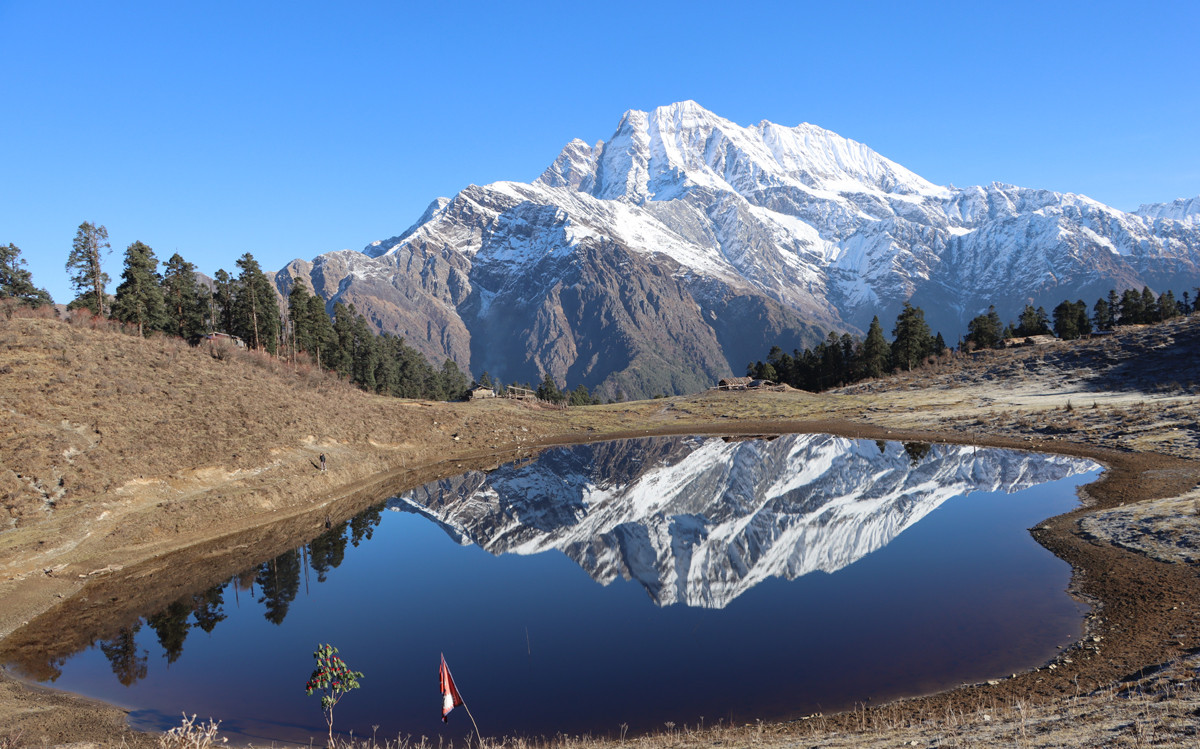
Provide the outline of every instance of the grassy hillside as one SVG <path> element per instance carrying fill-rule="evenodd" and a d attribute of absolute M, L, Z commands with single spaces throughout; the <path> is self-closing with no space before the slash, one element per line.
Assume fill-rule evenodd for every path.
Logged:
<path fill-rule="evenodd" d="M 0 490 L 4 498 L 3 527 L 14 527 L 73 509 L 94 496 L 152 477 L 187 478 L 208 467 L 228 471 L 260 469 L 283 450 L 300 450 L 314 462 L 322 451 L 330 454 L 330 466 L 336 466 L 340 445 L 408 447 L 416 458 L 431 446 L 428 434 L 442 438 L 437 415 L 444 425 L 457 413 L 455 405 L 422 403 L 368 395 L 311 366 L 293 366 L 274 358 L 229 347 L 191 347 L 177 338 L 142 339 L 119 332 L 115 326 L 20 317 L 0 322 L 0 400 L 5 418 L 1 422 Z M 524 419 L 519 409 L 511 409 L 503 429 L 488 436 L 512 438 Z"/>

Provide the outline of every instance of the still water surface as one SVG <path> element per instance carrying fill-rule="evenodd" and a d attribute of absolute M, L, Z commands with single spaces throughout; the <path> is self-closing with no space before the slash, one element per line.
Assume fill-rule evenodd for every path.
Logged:
<path fill-rule="evenodd" d="M 1080 635 L 1085 608 L 1065 594 L 1071 569 L 1031 540 L 1027 527 L 1076 506 L 1075 487 L 1094 479 L 1099 468 L 1085 461 L 1010 451 L 850 440 L 826 435 L 792 435 L 766 442 L 671 437 L 554 449 L 535 461 L 439 482 L 386 502 L 312 541 L 208 590 L 196 593 L 59 663 L 54 686 L 130 706 L 137 727 L 170 728 L 182 712 L 221 719 L 223 730 L 244 738 L 306 742 L 325 733 L 318 698 L 303 695 L 317 643 L 330 642 L 364 679 L 335 709 L 336 728 L 356 734 L 464 737 L 471 727 L 461 708 L 442 726 L 436 669 L 442 652 L 484 734 L 548 735 L 650 730 L 675 725 L 784 718 L 945 688 L 1039 665 Z"/>

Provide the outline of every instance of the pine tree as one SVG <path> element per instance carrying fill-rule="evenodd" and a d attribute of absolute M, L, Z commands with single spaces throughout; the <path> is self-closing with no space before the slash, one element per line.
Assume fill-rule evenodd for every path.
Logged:
<path fill-rule="evenodd" d="M 581 383 L 570 393 L 568 400 L 568 406 L 576 406 L 599 405 L 599 399 L 591 397 L 587 387 Z"/>
<path fill-rule="evenodd" d="M 460 370 L 456 362 L 449 358 L 444 361 L 439 377 L 442 385 L 445 400 L 459 400 L 466 396 L 470 383 L 470 378 Z M 560 402 L 566 397 L 560 392 L 558 398 L 555 402 Z"/>
<path fill-rule="evenodd" d="M 536 394 L 539 399 L 555 403 L 559 403 L 564 397 L 556 383 L 549 373 L 545 373 L 543 378 L 537 389 Z"/>
<path fill-rule="evenodd" d="M 1142 322 L 1147 324 L 1160 322 L 1158 301 L 1156 296 L 1148 287 L 1144 286 L 1141 295 Z"/>
<path fill-rule="evenodd" d="M 908 370 L 919 364 L 931 352 L 933 341 L 929 327 L 925 320 L 923 310 L 919 307 L 914 307 L 906 301 L 898 317 L 893 332 L 892 355 L 897 368 Z"/>
<path fill-rule="evenodd" d="M 307 297 L 307 306 L 306 323 L 309 327 L 312 349 L 308 349 L 316 358 L 317 364 L 328 368 L 332 368 L 328 361 L 324 361 L 322 357 L 328 358 L 330 353 L 336 346 L 337 339 L 332 323 L 325 307 L 324 300 L 319 296 L 314 294 Z"/>
<path fill-rule="evenodd" d="M 1108 301 L 1103 298 L 1099 298 L 1096 302 L 1093 309 L 1093 324 L 1096 330 L 1104 331 L 1108 331 L 1112 329 L 1114 325 L 1113 309 Z"/>
<path fill-rule="evenodd" d="M 292 288 L 288 295 L 288 318 L 291 324 L 292 338 L 296 350 L 312 353 L 316 348 L 313 336 L 313 323 L 310 319 L 310 306 L 309 301 L 311 296 L 302 277 L 294 277 Z"/>
<path fill-rule="evenodd" d="M 167 323 L 166 308 L 162 289 L 157 271 L 158 262 L 151 248 L 140 241 L 135 241 L 126 249 L 122 282 L 117 288 L 112 308 L 112 317 L 122 322 L 137 325 L 139 336 L 147 336 L 152 331 L 165 329 Z"/>
<path fill-rule="evenodd" d="M 68 309 L 85 308 L 102 317 L 107 316 L 109 311 L 105 288 L 111 279 L 102 269 L 102 255 L 111 250 L 106 227 L 102 225 L 98 227 L 89 222 L 83 222 L 79 227 L 66 263 L 66 270 L 73 273 L 70 280 L 78 296 L 68 305 Z"/>
<path fill-rule="evenodd" d="M 1040 307 L 1035 309 L 1032 305 L 1026 304 L 1018 320 L 1018 325 L 1015 331 L 1017 337 L 1026 337 L 1050 333 L 1049 318 L 1044 308 Z"/>
<path fill-rule="evenodd" d="M 247 341 L 256 349 L 264 349 L 272 354 L 276 354 L 280 327 L 280 316 L 275 290 L 257 262 L 249 252 L 236 261 L 241 272 L 234 287 L 235 333 Z"/>
<path fill-rule="evenodd" d="M 333 335 L 327 367 L 337 372 L 339 376 L 349 378 L 351 374 L 353 365 L 353 352 L 354 330 L 353 319 L 357 315 L 353 305 L 347 306 L 338 301 L 334 306 L 332 326 Z"/>
<path fill-rule="evenodd" d="M 214 276 L 214 288 L 212 299 L 215 308 L 213 312 L 214 325 L 219 331 L 233 335 L 235 330 L 234 290 L 236 284 L 227 271 L 219 269 Z"/>
<path fill-rule="evenodd" d="M 1127 289 L 1121 297 L 1119 309 L 1120 313 L 1119 321 L 1121 325 L 1141 324 L 1144 320 L 1142 295 L 1132 289 Z"/>
<path fill-rule="evenodd" d="M 1087 304 L 1080 299 L 1074 303 L 1065 300 L 1054 308 L 1054 333 L 1063 340 L 1071 340 L 1076 339 L 1091 332 L 1091 323 L 1087 313 Z"/>
<path fill-rule="evenodd" d="M 968 322 L 968 334 L 965 340 L 976 349 L 991 348 L 997 347 L 1001 344 L 1002 322 L 994 306 L 990 306 L 987 313 L 979 315 Z"/>
<path fill-rule="evenodd" d="M 378 358 L 375 343 L 375 338 L 366 321 L 362 315 L 354 315 L 352 327 L 352 357 L 351 380 L 369 392 L 375 392 L 377 388 L 375 373 Z"/>
<path fill-rule="evenodd" d="M 0 299 L 10 298 L 34 308 L 54 303 L 48 292 L 33 285 L 31 273 L 25 268 L 26 261 L 20 257 L 21 250 L 14 244 L 10 243 L 6 246 L 0 246 Z"/>
<path fill-rule="evenodd" d="M 880 378 L 887 370 L 890 354 L 890 350 L 882 330 L 878 316 L 874 316 L 870 325 L 861 350 L 861 356 L 858 369 L 863 378 Z"/>
<path fill-rule="evenodd" d="M 1179 315 L 1179 306 L 1171 290 L 1167 290 L 1160 295 L 1157 301 L 1157 316 L 1160 321 L 1168 320 Z"/>
<path fill-rule="evenodd" d="M 165 265 L 162 286 L 164 299 L 166 307 L 167 329 L 175 335 L 188 340 L 201 335 L 205 332 L 205 316 L 206 304 L 205 295 L 195 276 L 195 266 L 175 252 Z"/>

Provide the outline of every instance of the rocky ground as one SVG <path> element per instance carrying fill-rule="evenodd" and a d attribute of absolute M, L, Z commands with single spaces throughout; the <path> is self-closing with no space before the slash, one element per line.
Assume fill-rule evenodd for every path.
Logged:
<path fill-rule="evenodd" d="M 208 352 L 165 339 L 146 340 L 53 320 L 16 318 L 0 322 L 0 483 L 6 517 L 0 515 L 0 650 L 8 656 L 61 646 L 63 639 L 103 636 L 108 614 L 80 605 L 109 589 L 162 591 L 124 597 L 127 614 L 157 605 L 154 596 L 174 596 L 174 586 L 194 584 L 196 569 L 219 575 L 272 544 L 300 544 L 329 516 L 348 517 L 383 493 L 530 454 L 545 445 L 650 433 L 772 433 L 822 430 L 853 436 L 992 444 L 1090 456 L 1110 467 L 1103 479 L 1085 489 L 1085 508 L 1040 524 L 1033 535 L 1075 567 L 1074 591 L 1094 605 L 1087 637 L 1043 669 L 1004 680 L 849 714 L 764 726 L 682 730 L 636 740 L 652 746 L 731 745 L 824 746 L 1009 744 L 1035 746 L 1187 744 L 1200 724 L 1194 679 L 1200 638 L 1200 580 L 1196 573 L 1200 432 L 1197 398 L 1199 318 L 1123 332 L 1107 339 L 950 357 L 918 371 L 829 393 L 719 393 L 559 411 L 510 402 L 425 403 L 368 396 L 307 367 L 234 352 Z M 138 745 L 157 741 L 124 729 L 122 710 L 29 686 L 7 675 L 0 678 L 0 747 L 87 742 Z M 72 627 L 38 626 L 72 607 L 87 611 Z M 316 470 L 322 452 L 329 458 L 329 472 Z"/>

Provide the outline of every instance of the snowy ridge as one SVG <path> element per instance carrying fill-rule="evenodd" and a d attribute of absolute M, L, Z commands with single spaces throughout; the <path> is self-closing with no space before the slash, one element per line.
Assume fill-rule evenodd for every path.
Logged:
<path fill-rule="evenodd" d="M 506 264 L 510 276 L 551 252 L 568 253 L 584 239 L 610 239 L 634 251 L 669 258 L 682 272 L 752 289 L 800 311 L 841 318 L 847 327 L 862 329 L 874 314 L 886 316 L 926 287 L 951 290 L 960 311 L 932 320 L 941 327 L 960 326 L 992 302 L 1019 304 L 1063 293 L 1057 289 L 1074 276 L 1085 284 L 1095 281 L 1096 254 L 1121 256 L 1136 275 L 1158 260 L 1200 272 L 1200 198 L 1144 208 L 1130 215 L 1081 196 L 994 183 L 983 187 L 951 188 L 935 185 L 861 144 L 811 124 L 786 127 L 765 121 L 743 128 L 687 100 L 651 111 L 626 111 L 611 139 L 592 145 L 573 139 L 534 184 L 503 183 L 469 188 L 453 200 L 472 203 L 456 211 L 436 202 L 411 230 L 390 242 L 392 249 L 422 237 L 481 261 Z M 1161 226 L 1146 218 L 1173 220 L 1184 226 Z M 466 213 L 473 219 L 469 232 L 460 223 Z"/>
<path fill-rule="evenodd" d="M 544 372 L 571 386 L 581 383 L 605 397 L 646 397 L 662 389 L 678 394 L 743 369 L 779 341 L 809 346 L 829 331 L 864 332 L 875 315 L 887 326 L 907 301 L 924 309 L 931 329 L 951 341 L 993 303 L 1004 320 L 1014 319 L 1026 303 L 1051 309 L 1065 298 L 1091 300 L 1126 288 L 1180 291 L 1200 284 L 1200 198 L 1146 206 L 1128 214 L 1081 195 L 997 183 L 961 188 L 936 185 L 860 143 L 810 124 L 740 126 L 688 100 L 649 111 L 629 110 L 609 139 L 592 144 L 572 139 L 535 182 L 470 185 L 451 198 L 437 198 L 403 233 L 367 246 L 356 261 L 312 262 L 324 274 L 311 285 L 352 303 L 381 329 L 402 336 L 434 362 L 450 357 L 462 368 L 515 381 L 538 381 Z"/>
<path fill-rule="evenodd" d="M 503 467 L 487 475 L 476 473 L 429 485 L 392 500 L 392 508 L 413 510 L 437 520 L 459 543 L 475 543 L 492 553 L 532 554 L 557 549 L 575 561 L 596 580 L 604 585 L 619 577 L 638 581 L 656 603 L 720 608 L 768 577 L 791 579 L 816 571 L 833 572 L 880 548 L 950 498 L 975 491 L 1012 491 L 1096 469 L 1096 464 L 1064 457 L 957 446 L 934 446 L 920 459 L 911 458 L 902 445 L 819 435 L 790 435 L 771 441 L 725 442 L 719 439 L 687 438 L 630 441 L 552 450 L 530 465 Z"/>
<path fill-rule="evenodd" d="M 1167 219 L 1193 225 L 1200 223 L 1200 197 L 1185 199 L 1178 199 L 1170 203 L 1150 204 L 1143 204 L 1134 213 L 1138 215 L 1153 219 Z"/>

